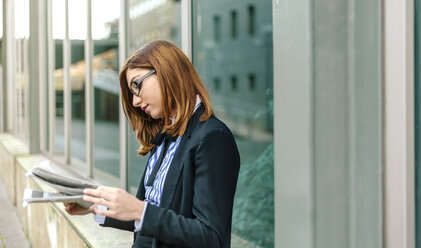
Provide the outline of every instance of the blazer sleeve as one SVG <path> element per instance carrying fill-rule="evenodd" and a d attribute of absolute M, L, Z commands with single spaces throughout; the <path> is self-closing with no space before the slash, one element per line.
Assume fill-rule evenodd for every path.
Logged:
<path fill-rule="evenodd" d="M 121 221 L 113 218 L 107 217 L 106 218 L 103 225 L 102 223 L 101 226 L 106 227 L 111 227 L 119 229 L 133 232 L 135 228 L 134 225 L 134 221 Z"/>
<path fill-rule="evenodd" d="M 188 218 L 178 214 L 172 210 L 150 205 L 147 209 L 145 214 L 141 231 L 141 235 L 152 236 L 162 242 L 185 247 L 212 247 L 214 248 L 221 247 L 226 235 L 230 233 L 233 202 L 237 182 L 240 160 L 237 147 L 230 131 L 227 128 L 219 127 L 208 132 L 198 143 L 194 157 L 195 169 L 195 174 L 192 212 L 194 217 Z"/>

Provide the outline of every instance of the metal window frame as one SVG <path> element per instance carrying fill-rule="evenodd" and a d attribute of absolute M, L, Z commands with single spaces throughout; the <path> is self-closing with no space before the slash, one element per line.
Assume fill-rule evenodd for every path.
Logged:
<path fill-rule="evenodd" d="M 68 14 L 69 6 L 69 0 L 65 0 L 65 37 L 63 41 L 63 68 L 64 76 L 63 80 L 64 86 L 63 90 L 64 106 L 64 160 L 67 165 L 71 163 L 71 153 L 70 149 L 71 133 L 71 110 L 72 112 L 71 103 L 71 86 L 70 75 L 71 53 L 71 46 L 69 38 L 69 12 Z"/>
<path fill-rule="evenodd" d="M 181 36 L 182 50 L 188 58 L 192 61 L 192 48 L 193 44 L 192 35 L 192 0 L 181 0 Z"/>
<path fill-rule="evenodd" d="M 6 8 L 5 12 L 7 21 L 6 24 L 7 28 L 6 43 L 7 49 L 6 53 L 7 73 L 7 82 L 6 80 L 7 88 L 7 112 L 7 124 L 6 131 L 13 133 L 17 132 L 16 131 L 16 115 L 15 117 L 16 110 L 16 106 L 15 102 L 16 96 L 15 94 L 16 90 L 15 78 L 16 60 L 16 41 L 15 43 L 14 15 L 9 13 L 14 13 L 14 1 L 6 1 Z"/>
<path fill-rule="evenodd" d="M 42 75 L 40 74 L 45 74 L 43 69 L 45 68 L 44 63 L 45 62 L 44 51 L 42 44 L 43 28 L 45 17 L 41 16 L 43 10 L 42 5 L 43 1 L 32 1 L 28 4 L 30 5 L 29 10 L 30 25 L 29 32 L 29 38 L 27 42 L 27 54 L 25 51 L 25 65 L 27 69 L 25 73 L 28 76 L 25 85 L 25 102 L 26 100 L 25 109 L 25 126 L 27 137 L 26 137 L 29 142 L 29 153 L 34 154 L 39 153 L 40 149 L 41 129 L 41 118 L 40 117 L 44 111 L 40 109 L 41 103 L 41 89 L 43 89 L 41 81 Z"/>
<path fill-rule="evenodd" d="M 46 111 L 47 107 L 47 93 L 45 90 L 47 86 L 47 64 L 48 58 L 45 56 L 39 56 L 39 93 L 39 112 L 40 116 L 39 125 L 39 150 L 46 153 L 47 141 L 47 115 Z M 38 18 L 39 22 L 39 35 L 38 37 L 39 41 L 38 48 L 39 54 L 43 55 L 47 54 L 47 46 L 46 48 L 47 41 L 46 37 L 47 33 L 47 28 L 46 26 L 48 17 L 46 16 L 47 6 L 47 0 L 39 0 L 38 3 L 39 14 Z"/>
<path fill-rule="evenodd" d="M 128 181 L 127 177 L 128 171 L 128 154 L 127 150 L 128 138 L 127 140 L 128 132 L 127 123 L 122 106 L 121 102 L 121 91 L 119 97 L 119 127 L 120 157 L 120 164 L 119 162 L 120 170 L 120 187 L 128 191 Z M 119 62 L 120 68 L 124 65 L 127 55 L 127 31 L 128 9 L 128 0 L 121 0 L 120 4 L 120 13 L 121 15 L 119 21 Z"/>
<path fill-rule="evenodd" d="M 32 1 L 28 0 L 24 5 L 24 15 L 28 14 L 29 22 L 28 30 L 28 35 L 23 41 L 23 45 L 22 49 L 23 53 L 23 68 L 25 80 L 24 91 L 24 100 L 23 105 L 24 105 L 22 121 L 23 123 L 23 140 L 29 143 L 30 152 L 34 152 L 37 153 L 39 148 L 39 138 L 35 137 L 35 141 L 33 146 L 31 139 L 30 120 L 32 113 L 30 113 L 30 108 L 33 108 L 37 106 L 38 98 L 38 94 L 34 95 L 30 94 L 34 89 L 38 93 L 38 82 L 35 82 L 35 87 L 33 87 L 31 78 L 30 73 L 31 69 L 29 65 L 29 44 L 31 24 L 31 11 L 35 11 L 29 7 Z M 37 125 L 39 125 L 39 115 L 34 118 L 36 124 L 34 125 L 37 129 L 37 131 L 33 132 L 35 136 L 39 136 L 39 131 Z M 37 75 L 35 81 L 39 80 Z M 39 13 L 35 13 L 36 19 L 38 14 Z M 28 8 L 28 13 L 26 12 L 26 8 Z M 35 24 L 34 27 L 38 28 Z M 37 8 L 37 5 L 34 6 Z M 38 36 L 38 34 L 35 35 Z M 35 145 L 35 151 L 34 148 Z"/>
<path fill-rule="evenodd" d="M 93 51 L 92 28 L 92 0 L 87 0 L 87 36 L 85 40 L 85 64 L 86 68 L 85 81 L 85 104 L 86 136 L 86 159 L 87 173 L 88 177 L 93 178 L 94 170 L 94 159 L 93 155 L 94 137 L 94 107 L 93 109 L 94 101 L 94 91 L 92 78 L 93 62 Z"/>
<path fill-rule="evenodd" d="M 3 15 L 2 20 L 3 34 L 2 38 L 1 57 L 2 68 L 1 73 L 1 90 L 0 88 L 1 96 L 1 115 L 0 132 L 6 132 L 7 122 L 7 106 L 7 93 L 6 95 L 7 89 L 7 61 L 6 63 L 7 58 L 6 53 L 7 55 L 7 46 L 6 42 L 7 38 L 7 18 L 6 14 L 7 4 L 5 0 L 1 0 L 2 8 L 2 13 Z"/>
<path fill-rule="evenodd" d="M 47 70 L 48 86 L 48 96 L 49 102 L 48 109 L 49 107 L 48 116 L 49 128 L 48 133 L 49 131 L 49 137 L 48 141 L 49 145 L 49 152 L 52 157 L 55 152 L 55 123 L 56 125 L 55 118 L 56 114 L 55 103 L 55 86 L 54 81 L 55 59 L 55 46 L 52 34 L 52 0 L 47 0 L 47 34 L 48 36 L 47 41 L 48 63 Z"/>

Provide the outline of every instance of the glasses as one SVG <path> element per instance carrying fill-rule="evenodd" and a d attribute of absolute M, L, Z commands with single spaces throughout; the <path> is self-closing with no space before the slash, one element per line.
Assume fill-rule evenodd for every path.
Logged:
<path fill-rule="evenodd" d="M 136 80 L 131 82 L 130 86 L 130 90 L 132 94 L 139 97 L 140 90 L 142 85 L 143 81 L 144 80 L 149 76 L 156 72 L 155 69 L 153 69 L 145 75 L 140 78 Z"/>

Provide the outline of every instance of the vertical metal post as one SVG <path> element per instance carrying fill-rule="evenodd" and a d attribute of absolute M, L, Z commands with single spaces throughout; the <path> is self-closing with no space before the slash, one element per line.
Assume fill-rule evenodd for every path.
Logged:
<path fill-rule="evenodd" d="M 47 0 L 47 28 L 48 38 L 47 42 L 48 46 L 48 76 L 47 74 L 48 80 L 48 98 L 49 106 L 48 104 L 49 112 L 48 118 L 49 124 L 49 151 L 52 156 L 55 152 L 55 122 L 56 112 L 55 103 L 56 105 L 55 98 L 55 86 L 54 81 L 55 59 L 55 53 L 54 42 L 52 34 L 52 0 Z"/>
<path fill-rule="evenodd" d="M 30 25 L 28 46 L 27 53 L 24 51 L 24 61 L 26 69 L 25 72 L 25 127 L 29 144 L 29 150 L 30 154 L 39 153 L 40 128 L 39 115 L 40 117 L 39 106 L 39 83 L 40 79 L 39 75 L 41 67 L 39 57 L 42 57 L 39 48 L 39 34 L 40 36 L 39 28 L 41 24 L 38 19 L 39 13 L 39 1 L 30 1 L 29 16 Z M 26 50 L 26 44 L 21 48 Z"/>
<path fill-rule="evenodd" d="M 38 37 L 38 31 L 37 27 L 38 19 L 37 4 L 32 5 L 31 1 L 24 1 L 24 10 L 23 10 L 25 18 L 29 18 L 28 28 L 25 23 L 24 36 L 21 49 L 23 54 L 22 65 L 24 80 L 23 97 L 22 105 L 23 103 L 23 114 L 22 119 L 23 135 L 24 139 L 28 141 L 30 153 L 39 153 L 39 107 L 38 103 L 39 91 L 39 76 L 38 71 L 33 70 L 34 79 L 30 74 L 34 67 L 29 65 L 29 55 L 39 51 L 30 51 L 29 44 L 31 37 Z M 29 129 L 36 126 L 37 130 L 34 132 Z M 33 36 L 30 37 L 31 30 L 35 30 L 36 34 L 32 33 Z M 30 135 L 35 134 L 35 139 L 31 140 Z M 38 39 L 32 44 L 39 44 Z M 30 120 L 35 122 L 30 125 Z M 30 81 L 36 81 L 33 85 Z M 34 9 L 30 8 L 29 5 L 33 6 Z M 33 116 L 36 111 L 37 116 Z M 38 65 L 34 66 L 38 68 Z M 36 94 L 33 97 L 32 94 Z"/>
<path fill-rule="evenodd" d="M 3 17 L 2 19 L 3 33 L 1 49 L 1 59 L 2 69 L 1 73 L 2 77 L 1 78 L 2 82 L 1 89 L 1 116 L 2 114 L 1 123 L 1 127 L 0 132 L 6 132 L 7 122 L 7 107 L 6 109 L 8 95 L 6 94 L 7 90 L 7 35 L 8 32 L 7 27 L 7 5 L 6 0 L 2 0 L 2 11 Z"/>
<path fill-rule="evenodd" d="M 182 0 L 181 3 L 181 35 L 182 49 L 188 58 L 192 61 L 192 0 Z"/>
<path fill-rule="evenodd" d="M 39 42 L 38 47 L 39 54 L 38 58 L 39 62 L 39 92 L 40 122 L 39 120 L 40 130 L 39 128 L 40 138 L 39 143 L 41 151 L 46 151 L 47 125 L 47 94 L 46 90 L 47 86 L 47 70 L 46 72 L 47 64 L 47 58 L 45 55 L 47 54 L 46 47 L 47 42 L 46 37 L 46 10 L 46 0 L 38 0 L 38 8 L 39 14 L 38 18 L 39 22 L 38 27 L 39 33 L 38 38 Z"/>
<path fill-rule="evenodd" d="M 119 97 L 119 126 L 120 136 L 119 134 L 120 142 L 120 187 L 124 189 L 128 190 L 127 175 L 128 168 L 127 149 L 127 124 L 124 113 L 122 107 L 121 100 L 121 91 Z M 121 0 L 121 7 L 120 11 L 121 15 L 119 21 L 119 62 L 120 68 L 124 65 L 127 55 L 127 13 L 128 9 L 127 0 Z"/>
<path fill-rule="evenodd" d="M 7 90 L 7 96 L 8 94 L 7 103 L 7 132 L 16 132 L 16 86 L 15 80 L 16 70 L 16 44 L 14 28 L 15 24 L 14 15 L 14 1 L 6 1 L 6 6 L 7 32 L 6 43 L 8 48 L 6 53 L 7 73 L 7 79 L 6 84 L 8 85 Z"/>
<path fill-rule="evenodd" d="M 64 89 L 63 93 L 64 99 L 64 158 L 66 164 L 70 164 L 70 153 L 71 131 L 71 89 L 70 72 L 71 50 L 71 46 L 69 38 L 69 13 L 68 15 L 69 7 L 68 0 L 65 0 L 65 38 L 63 42 L 63 64 L 64 80 L 63 78 L 64 85 Z"/>
<path fill-rule="evenodd" d="M 94 135 L 94 109 L 93 107 L 94 103 L 94 99 L 92 77 L 92 72 L 93 68 L 92 64 L 93 54 L 92 28 L 92 14 L 91 7 L 92 5 L 91 0 L 87 0 L 87 36 L 85 40 L 85 63 L 86 67 L 85 84 L 85 104 L 86 136 L 86 155 L 87 173 L 89 177 L 93 177 L 94 162 L 93 157 Z"/>

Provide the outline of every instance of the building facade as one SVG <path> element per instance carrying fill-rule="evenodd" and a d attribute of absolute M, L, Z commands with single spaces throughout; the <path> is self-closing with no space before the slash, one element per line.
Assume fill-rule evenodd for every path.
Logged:
<path fill-rule="evenodd" d="M 421 1 L 307 0 L 201 0 L 2 0 L 0 116 L 0 154 L 12 160 L 0 159 L 0 176 L 11 190 L 9 195 L 14 204 L 19 205 L 21 188 L 35 182 L 22 179 L 20 174 L 40 160 L 48 160 L 65 173 L 92 179 L 102 184 L 121 187 L 134 195 L 148 158 L 137 155 L 139 145 L 122 112 L 118 78 L 119 70 L 129 56 L 147 42 L 158 39 L 168 40 L 180 47 L 191 60 L 209 91 L 216 116 L 223 120 L 233 132 L 240 151 L 241 167 L 234 205 L 232 247 L 303 247 L 310 248 L 367 247 L 421 247 L 420 237 L 421 211 L 419 183 L 419 102 L 421 26 Z M 71 218 L 57 204 L 34 217 L 33 211 L 43 211 L 38 205 L 19 210 L 24 227 L 35 247 L 53 247 L 72 246 L 67 236 L 49 235 L 49 241 L 40 241 L 32 223 L 39 218 L 59 233 L 69 229 L 75 246 L 118 247 L 130 244 L 132 237 L 112 230 L 104 232 L 90 220 Z M 12 148 L 17 142 L 22 149 L 16 152 Z M 101 242 L 91 234 L 104 235 Z"/>

